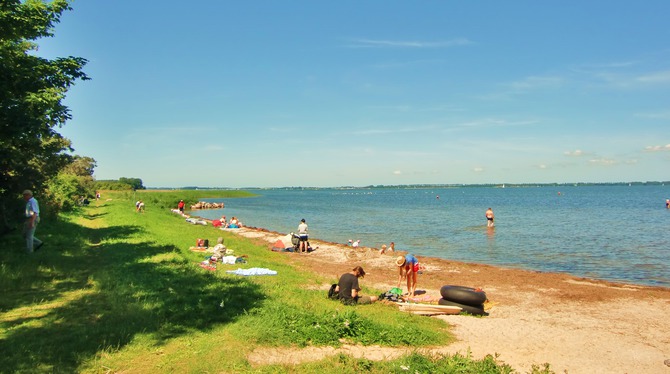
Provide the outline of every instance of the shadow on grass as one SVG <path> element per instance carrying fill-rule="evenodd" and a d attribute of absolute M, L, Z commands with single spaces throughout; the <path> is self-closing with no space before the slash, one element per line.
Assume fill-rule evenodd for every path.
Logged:
<path fill-rule="evenodd" d="M 89 220 L 94 220 L 101 217 L 105 216 L 109 213 L 97 213 L 95 214 L 88 214 L 84 215 L 85 218 Z"/>
<path fill-rule="evenodd" d="M 118 226 L 109 228 L 89 229 L 72 224 L 60 223 L 57 232 L 51 235 L 52 248 L 29 256 L 18 251 L 1 251 L 0 286 L 2 293 L 0 300 L 0 366 L 3 372 L 41 371 L 76 372 L 82 363 L 90 361 L 99 353 L 120 350 L 139 334 L 147 334 L 158 345 L 169 339 L 196 330 L 207 330 L 217 325 L 232 322 L 248 310 L 258 305 L 264 297 L 259 287 L 245 278 L 219 277 L 186 260 L 171 246 L 158 246 L 152 243 L 128 244 L 124 242 L 91 246 L 84 244 L 94 238 L 123 239 L 133 235 L 142 229 L 135 226 Z"/>

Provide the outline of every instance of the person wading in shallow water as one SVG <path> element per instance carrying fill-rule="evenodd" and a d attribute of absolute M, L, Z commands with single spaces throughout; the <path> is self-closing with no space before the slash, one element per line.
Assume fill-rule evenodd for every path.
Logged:
<path fill-rule="evenodd" d="M 489 207 L 486 212 L 485 215 L 487 219 L 487 227 L 494 227 L 494 214 L 492 210 L 493 209 Z"/>

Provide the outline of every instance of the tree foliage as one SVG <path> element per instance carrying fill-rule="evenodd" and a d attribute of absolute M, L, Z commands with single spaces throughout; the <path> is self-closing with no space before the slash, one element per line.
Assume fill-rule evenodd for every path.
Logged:
<path fill-rule="evenodd" d="M 64 167 L 73 163 L 71 142 L 55 130 L 71 118 L 69 110 L 63 103 L 67 90 L 78 80 L 88 80 L 87 75 L 82 70 L 87 61 L 79 57 L 66 57 L 50 60 L 34 55 L 37 48 L 36 39 L 53 36 L 54 25 L 58 23 L 63 12 L 71 9 L 67 0 L 54 0 L 50 2 L 39 0 L 1 0 L 0 5 L 0 211 L 1 225 L 7 226 L 22 189 L 30 188 L 37 194 L 44 192 L 46 183 L 55 178 Z"/>
<path fill-rule="evenodd" d="M 119 182 L 123 184 L 127 184 L 131 186 L 133 190 L 138 190 L 145 189 L 145 188 L 141 179 L 139 178 L 133 178 L 121 177 L 120 179 L 119 177 Z"/>
<path fill-rule="evenodd" d="M 96 191 L 95 181 L 93 177 L 93 174 L 96 163 L 93 158 L 75 155 L 72 159 L 71 163 L 62 168 L 60 172 L 46 183 L 46 188 L 44 196 L 44 202 L 48 202 L 51 208 L 50 213 L 52 216 L 61 211 L 68 211 L 77 207 L 84 198 L 93 198 Z"/>
<path fill-rule="evenodd" d="M 96 190 L 109 190 L 120 191 L 129 190 L 127 191 L 134 190 L 132 186 L 128 184 L 119 182 L 118 180 L 95 180 L 95 186 Z"/>

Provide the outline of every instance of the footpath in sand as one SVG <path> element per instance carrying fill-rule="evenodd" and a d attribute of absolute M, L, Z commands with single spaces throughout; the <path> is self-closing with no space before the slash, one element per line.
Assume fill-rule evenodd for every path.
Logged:
<path fill-rule="evenodd" d="M 497 355 L 499 360 L 510 365 L 519 372 L 527 372 L 535 365 L 550 364 L 552 370 L 558 373 L 625 373 L 670 374 L 670 288 L 637 286 L 574 277 L 566 274 L 537 272 L 449 261 L 440 259 L 420 257 L 420 262 L 426 267 L 418 279 L 418 290 L 425 290 L 426 294 L 438 298 L 440 288 L 447 284 L 480 287 L 486 292 L 492 306 L 488 316 L 480 318 L 461 315 L 445 315 L 425 318 L 441 318 L 451 325 L 458 341 L 448 346 L 422 350 L 428 352 L 472 354 L 474 358 L 482 358 L 488 354 Z M 403 252 L 380 255 L 377 249 L 362 247 L 357 248 L 310 239 L 311 246 L 319 248 L 308 254 L 286 253 L 294 266 L 329 276 L 334 280 L 357 264 L 363 266 L 367 274 L 363 281 L 366 286 L 381 290 L 387 290 L 397 285 L 397 272 L 394 263 L 395 256 Z M 302 349 L 298 354 L 287 354 L 286 348 L 280 351 L 260 350 L 248 357 L 252 364 L 297 363 L 291 360 L 316 360 L 341 352 L 373 360 L 397 357 L 405 353 L 408 349 L 381 347 L 344 347 L 337 349 L 331 347 Z M 254 228 L 243 228 L 230 231 L 271 247 L 282 234 Z"/>

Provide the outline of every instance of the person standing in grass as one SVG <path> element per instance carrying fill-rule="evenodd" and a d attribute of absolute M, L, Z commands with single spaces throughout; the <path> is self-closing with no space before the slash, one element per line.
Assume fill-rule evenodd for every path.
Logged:
<path fill-rule="evenodd" d="M 339 280 L 335 292 L 339 293 L 339 298 L 343 304 L 349 305 L 364 304 L 370 304 L 378 300 L 376 296 L 364 296 L 359 294 L 361 289 L 359 285 L 358 279 L 364 277 L 365 272 L 361 266 L 356 266 L 352 271 L 342 275 Z"/>
<path fill-rule="evenodd" d="M 23 233 L 26 240 L 26 250 L 28 253 L 32 253 L 40 248 L 44 243 L 36 237 L 34 236 L 37 225 L 40 220 L 40 212 L 39 205 L 37 201 L 30 190 L 25 190 L 23 193 L 23 197 L 26 202 L 25 213 L 26 220 L 25 220 Z"/>

